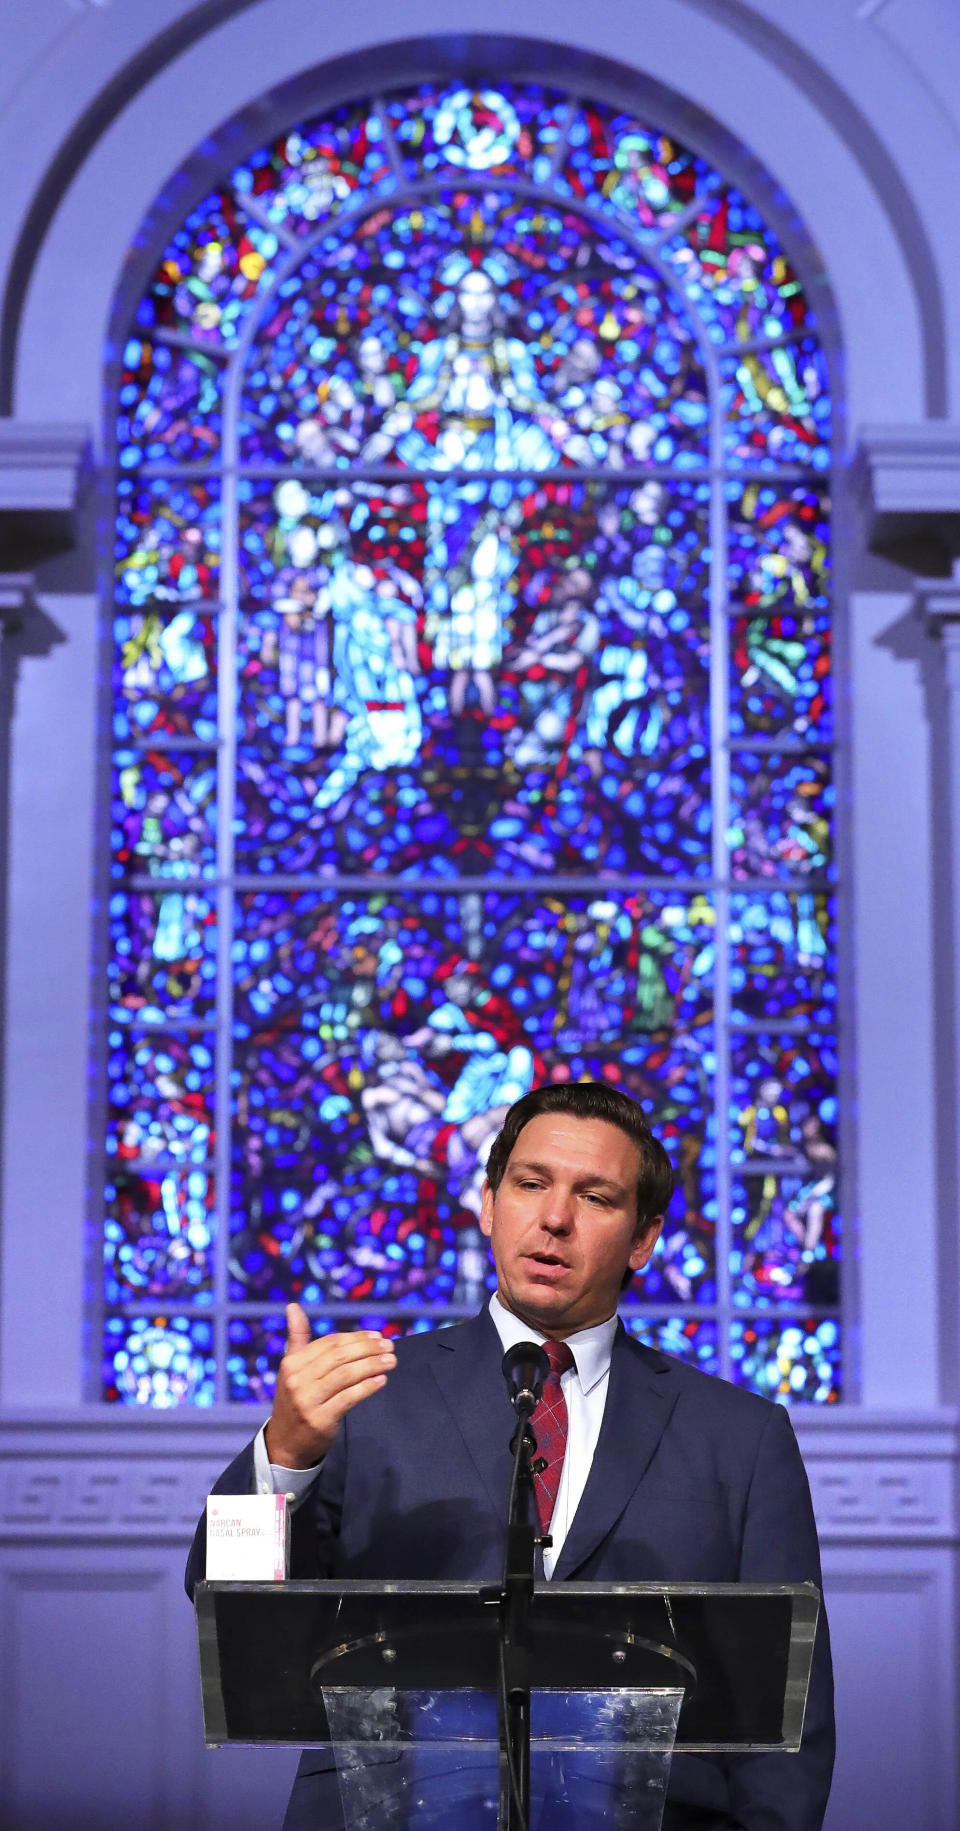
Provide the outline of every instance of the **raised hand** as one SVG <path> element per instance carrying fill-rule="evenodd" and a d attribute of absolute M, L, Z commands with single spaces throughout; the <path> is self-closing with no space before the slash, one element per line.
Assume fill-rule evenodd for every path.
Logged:
<path fill-rule="evenodd" d="M 266 1446 L 271 1463 L 288 1468 L 307 1468 L 318 1462 L 328 1452 L 344 1415 L 383 1387 L 397 1361 L 389 1340 L 373 1330 L 334 1334 L 312 1339 L 309 1319 L 297 1302 L 286 1306 L 288 1335 L 285 1353 L 279 1368 L 273 1409 L 266 1431 Z"/>

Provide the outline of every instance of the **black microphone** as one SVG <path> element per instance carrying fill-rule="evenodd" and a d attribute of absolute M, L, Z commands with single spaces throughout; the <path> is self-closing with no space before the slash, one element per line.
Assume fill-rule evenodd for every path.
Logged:
<path fill-rule="evenodd" d="M 544 1381 L 549 1375 L 550 1364 L 544 1348 L 530 1341 L 516 1344 L 507 1350 L 502 1359 L 502 1371 L 506 1381 L 511 1402 L 520 1418 L 529 1418 L 541 1399 Z"/>

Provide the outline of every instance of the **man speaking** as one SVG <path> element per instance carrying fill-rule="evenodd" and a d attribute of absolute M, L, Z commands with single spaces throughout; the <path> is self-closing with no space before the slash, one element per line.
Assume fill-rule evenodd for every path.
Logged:
<path fill-rule="evenodd" d="M 501 1364 L 505 1349 L 531 1337 L 544 1344 L 551 1368 L 533 1424 L 548 1464 L 536 1481 L 536 1511 L 553 1544 L 544 1554 L 544 1575 L 556 1581 L 820 1582 L 819 1553 L 807 1482 L 789 1418 L 782 1408 L 637 1343 L 618 1322 L 617 1303 L 624 1285 L 652 1256 L 672 1189 L 670 1163 L 636 1102 L 603 1084 L 552 1085 L 527 1094 L 510 1109 L 489 1157 L 480 1225 L 490 1241 L 498 1285 L 487 1309 L 469 1322 L 392 1344 L 370 1331 L 311 1339 L 308 1320 L 297 1304 L 288 1308 L 289 1337 L 270 1420 L 216 1484 L 216 1493 L 285 1490 L 298 1496 L 291 1543 L 294 1577 L 499 1580 L 512 1461 Z M 820 1831 L 833 1762 L 832 1682 L 826 1620 L 821 1613 L 802 1747 L 798 1755 L 675 1756 L 664 1819 L 664 1831 Z M 342 1823 L 333 1751 L 319 1748 L 302 1755 L 283 1831 L 334 1831 Z M 204 1533 L 200 1525 L 187 1568 L 188 1591 L 203 1575 Z"/>

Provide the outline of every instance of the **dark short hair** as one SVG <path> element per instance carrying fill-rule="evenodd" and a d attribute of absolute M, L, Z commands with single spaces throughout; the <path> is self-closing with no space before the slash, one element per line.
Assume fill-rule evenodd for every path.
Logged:
<path fill-rule="evenodd" d="M 654 1135 L 639 1104 L 622 1091 L 600 1082 L 552 1083 L 528 1093 L 511 1106 L 489 1153 L 486 1175 L 494 1194 L 498 1190 L 517 1139 L 526 1125 L 543 1113 L 566 1113 L 582 1120 L 600 1120 L 615 1126 L 636 1144 L 641 1158 L 637 1189 L 637 1231 L 641 1234 L 654 1219 L 665 1212 L 674 1188 L 674 1173 L 665 1149 Z"/>

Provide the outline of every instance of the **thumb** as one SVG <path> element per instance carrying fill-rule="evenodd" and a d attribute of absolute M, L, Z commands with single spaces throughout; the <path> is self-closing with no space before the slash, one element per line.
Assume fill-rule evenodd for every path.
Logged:
<path fill-rule="evenodd" d="M 286 1354 L 308 1346 L 311 1340 L 311 1326 L 309 1320 L 301 1306 L 295 1301 L 286 1306 L 287 1333 Z"/>

